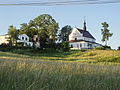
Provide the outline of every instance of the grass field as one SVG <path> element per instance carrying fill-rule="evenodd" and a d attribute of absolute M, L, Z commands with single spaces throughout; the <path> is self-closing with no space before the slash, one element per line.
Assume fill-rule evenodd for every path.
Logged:
<path fill-rule="evenodd" d="M 53 53 L 40 53 L 28 51 L 24 51 L 24 52 L 20 50 L 21 51 L 14 51 L 13 53 L 7 52 L 0 52 L 0 90 L 120 90 L 120 51 L 112 50 L 89 50 L 85 52 L 80 51 L 62 52 L 64 53 L 59 52 Z"/>

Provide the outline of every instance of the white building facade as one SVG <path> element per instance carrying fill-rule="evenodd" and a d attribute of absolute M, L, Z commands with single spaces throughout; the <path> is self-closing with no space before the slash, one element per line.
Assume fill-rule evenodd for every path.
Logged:
<path fill-rule="evenodd" d="M 6 44 L 9 44 L 9 37 L 11 37 L 7 34 L 5 35 L 1 35 L 0 38 L 0 45 L 4 44 L 8 45 Z"/>
<path fill-rule="evenodd" d="M 23 46 L 27 46 L 32 47 L 33 46 L 33 42 L 30 42 L 30 41 L 29 37 L 25 34 L 20 34 L 22 35 L 18 35 L 18 39 L 17 42 L 22 42 L 23 44 Z"/>
<path fill-rule="evenodd" d="M 70 35 L 69 36 L 69 46 L 70 44 L 71 49 L 92 49 L 93 48 L 102 46 L 102 45 L 95 42 L 96 40 L 86 29 L 86 22 L 84 22 L 84 26 L 82 31 L 82 29 L 74 28 L 73 29 Z"/>

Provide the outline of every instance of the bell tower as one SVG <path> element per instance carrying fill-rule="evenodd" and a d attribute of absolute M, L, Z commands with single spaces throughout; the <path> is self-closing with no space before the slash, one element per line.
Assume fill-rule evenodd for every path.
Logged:
<path fill-rule="evenodd" d="M 83 30 L 87 31 L 86 23 L 85 16 L 84 18 L 84 23 Z"/>

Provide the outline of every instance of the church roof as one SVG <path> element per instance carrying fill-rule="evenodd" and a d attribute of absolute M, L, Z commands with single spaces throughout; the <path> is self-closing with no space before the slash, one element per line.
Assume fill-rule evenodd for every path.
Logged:
<path fill-rule="evenodd" d="M 77 28 L 78 31 L 83 34 L 84 37 L 95 39 L 88 31 Z"/>

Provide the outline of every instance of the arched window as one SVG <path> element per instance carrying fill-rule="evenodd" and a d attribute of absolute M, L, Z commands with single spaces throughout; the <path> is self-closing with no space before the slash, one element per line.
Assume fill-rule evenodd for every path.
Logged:
<path fill-rule="evenodd" d="M 77 38 L 75 38 L 75 41 L 77 41 Z"/>

